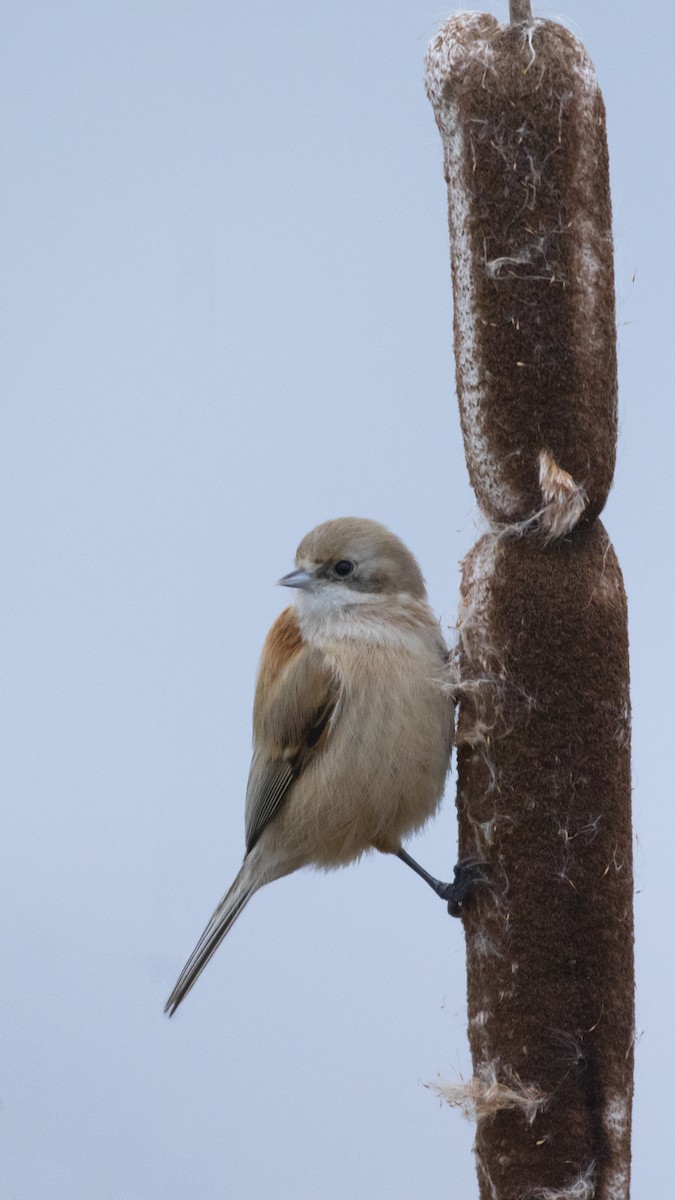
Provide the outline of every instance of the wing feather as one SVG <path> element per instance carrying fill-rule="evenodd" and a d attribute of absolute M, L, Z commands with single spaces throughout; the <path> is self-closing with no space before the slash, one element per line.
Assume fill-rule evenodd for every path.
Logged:
<path fill-rule="evenodd" d="M 246 848 L 249 853 L 266 827 L 277 813 L 294 781 L 323 746 L 330 732 L 336 712 L 340 689 L 336 673 L 322 653 L 302 640 L 294 610 L 289 607 L 277 620 L 270 631 L 263 651 L 254 704 L 254 751 L 248 783 L 246 805 Z"/>
<path fill-rule="evenodd" d="M 291 762 L 265 758 L 256 750 L 251 767 L 246 803 L 246 853 L 250 852 L 266 826 L 276 813 L 295 776 Z"/>

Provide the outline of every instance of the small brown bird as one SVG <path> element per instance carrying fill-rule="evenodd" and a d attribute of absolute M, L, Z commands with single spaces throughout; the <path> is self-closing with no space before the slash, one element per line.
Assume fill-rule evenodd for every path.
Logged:
<path fill-rule="evenodd" d="M 173 1014 L 254 892 L 267 883 L 308 865 L 329 869 L 351 862 L 372 848 L 399 856 L 432 886 L 455 915 L 478 877 L 475 863 L 458 864 L 454 884 L 444 884 L 430 876 L 402 849 L 402 840 L 433 816 L 442 796 L 453 740 L 454 708 L 447 666 L 448 649 L 430 608 L 419 564 L 401 541 L 382 526 L 368 519 L 344 518 L 323 523 L 308 534 L 297 549 L 296 569 L 278 582 L 297 591 L 297 604 L 284 610 L 269 631 L 260 661 L 253 711 L 254 747 L 246 798 L 246 855 L 236 879 L 218 906 L 180 976 L 165 1008 Z"/>

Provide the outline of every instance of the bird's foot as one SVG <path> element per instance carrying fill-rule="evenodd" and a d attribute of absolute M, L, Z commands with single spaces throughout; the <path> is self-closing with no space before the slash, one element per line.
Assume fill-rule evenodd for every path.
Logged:
<path fill-rule="evenodd" d="M 454 880 L 451 884 L 438 882 L 438 886 L 434 889 L 441 898 L 447 901 L 449 915 L 460 917 L 466 903 L 475 893 L 479 889 L 488 885 L 489 880 L 484 870 L 487 864 L 483 861 L 475 857 L 467 857 L 459 861 L 454 868 Z"/>

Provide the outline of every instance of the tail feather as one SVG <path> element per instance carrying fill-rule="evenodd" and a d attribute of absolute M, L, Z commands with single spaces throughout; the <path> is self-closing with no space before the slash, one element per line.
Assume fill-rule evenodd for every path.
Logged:
<path fill-rule="evenodd" d="M 260 887 L 265 880 L 253 877 L 245 862 L 230 888 L 217 907 L 185 965 L 165 1006 L 165 1012 L 171 1017 L 192 987 L 254 892 Z"/>

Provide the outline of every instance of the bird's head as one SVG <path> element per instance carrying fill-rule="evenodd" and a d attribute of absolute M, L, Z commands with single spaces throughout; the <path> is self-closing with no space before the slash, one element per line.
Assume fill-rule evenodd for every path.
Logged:
<path fill-rule="evenodd" d="M 279 584 L 316 594 L 327 602 L 357 603 L 367 596 L 382 596 L 405 595 L 418 599 L 426 598 L 425 584 L 417 561 L 401 540 L 383 526 L 372 520 L 347 517 L 328 521 L 316 527 L 303 538 L 296 553 L 296 569 L 279 580 Z"/>

